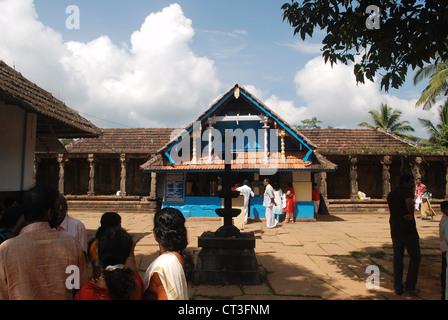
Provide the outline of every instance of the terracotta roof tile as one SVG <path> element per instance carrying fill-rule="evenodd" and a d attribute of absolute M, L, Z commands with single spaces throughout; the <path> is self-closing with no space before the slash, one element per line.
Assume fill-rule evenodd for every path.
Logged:
<path fill-rule="evenodd" d="M 138 128 L 130 128 L 128 129 L 103 129 L 103 135 L 97 138 L 84 138 L 74 142 L 66 147 L 67 151 L 70 153 L 135 153 L 147 154 L 154 153 L 170 139 L 170 136 L 174 129 L 164 128 L 150 128 L 146 129 Z"/>
<path fill-rule="evenodd" d="M 38 133 L 41 125 L 44 127 L 43 132 L 47 130 L 46 124 L 49 119 L 53 120 L 52 124 L 54 135 L 61 138 L 66 137 L 98 136 L 102 131 L 86 119 L 80 116 L 78 112 L 68 107 L 61 101 L 52 96 L 51 93 L 44 90 L 24 77 L 19 73 L 0 60 L 0 100 L 4 101 L 8 104 L 17 105 L 24 109 L 38 114 Z M 43 126 L 40 122 L 41 118 L 45 118 L 42 120 Z"/>
<path fill-rule="evenodd" d="M 337 166 L 316 153 L 309 161 L 303 161 L 305 154 L 304 152 L 286 152 L 286 163 L 280 162 L 280 153 L 270 154 L 268 160 L 268 164 L 264 163 L 264 152 L 246 152 L 244 159 L 241 157 L 232 161 L 232 170 L 249 170 L 254 171 L 262 169 L 293 170 L 312 170 L 333 171 Z M 191 161 L 175 164 L 171 164 L 163 155 L 159 154 L 140 167 L 144 170 L 151 171 L 189 171 L 193 170 L 198 171 L 206 171 L 217 170 L 222 171 L 226 168 L 223 160 L 215 156 L 213 158 L 213 162 L 209 164 L 207 155 L 198 159 L 196 165 Z"/>
<path fill-rule="evenodd" d="M 362 129 L 301 129 L 300 132 L 307 137 L 317 145 L 317 149 L 321 152 L 330 150 L 335 151 L 341 151 L 365 148 L 403 148 L 416 147 L 416 145 L 401 138 L 395 135 L 382 130 Z"/>

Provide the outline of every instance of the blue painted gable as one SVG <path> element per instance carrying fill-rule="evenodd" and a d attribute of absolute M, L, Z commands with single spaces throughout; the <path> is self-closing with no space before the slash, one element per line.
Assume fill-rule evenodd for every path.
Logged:
<path fill-rule="evenodd" d="M 244 116 L 254 116 L 267 117 L 270 123 L 271 128 L 276 128 L 280 130 L 285 130 L 288 134 L 285 140 L 285 151 L 301 151 L 305 152 L 304 161 L 308 161 L 315 147 L 303 136 L 296 130 L 238 84 L 237 84 L 225 94 L 207 110 L 194 122 L 187 127 L 181 136 L 172 142 L 165 148 L 164 152 L 172 165 L 176 162 L 170 157 L 170 152 L 185 138 L 191 139 L 193 131 L 198 129 L 201 124 L 202 130 L 206 130 L 208 125 L 208 120 L 215 117 L 236 116 L 242 116 L 242 120 L 228 121 L 217 121 L 213 124 L 213 128 L 219 131 L 224 138 L 225 130 L 230 129 L 234 131 L 239 129 L 245 133 L 250 133 L 255 135 L 255 140 L 247 138 L 244 142 L 243 150 L 240 150 L 241 146 L 234 142 L 233 151 L 260 151 L 264 149 L 264 143 L 263 124 L 259 121 L 248 121 L 244 120 Z M 208 145 L 208 141 L 201 140 L 201 151 Z M 278 137 L 278 146 L 280 146 L 280 137 Z M 268 150 L 270 146 L 270 139 L 268 139 Z"/>

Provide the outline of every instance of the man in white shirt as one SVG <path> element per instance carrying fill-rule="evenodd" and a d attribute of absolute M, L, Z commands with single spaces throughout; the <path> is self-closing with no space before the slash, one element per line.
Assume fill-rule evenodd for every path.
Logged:
<path fill-rule="evenodd" d="M 269 228 L 273 228 L 277 225 L 278 221 L 275 218 L 273 212 L 273 208 L 276 204 L 275 201 L 275 197 L 274 190 L 270 183 L 270 179 L 266 178 L 264 181 L 265 188 L 263 206 L 267 207 L 266 208 L 265 214 L 267 227 Z"/>
<path fill-rule="evenodd" d="M 250 197 L 254 197 L 254 194 L 252 190 L 249 185 L 249 182 L 246 178 L 243 182 L 243 186 L 237 188 L 236 191 L 240 191 L 241 195 L 242 193 L 244 197 L 244 224 L 247 224 L 249 213 L 249 203 Z"/>
<path fill-rule="evenodd" d="M 85 227 L 83 223 L 79 220 L 72 217 L 67 214 L 67 208 L 68 210 L 67 202 L 64 196 L 60 195 L 57 201 L 57 211 L 58 217 L 56 223 L 56 230 L 69 234 L 76 238 L 80 244 L 83 251 L 87 255 L 87 232 Z"/>

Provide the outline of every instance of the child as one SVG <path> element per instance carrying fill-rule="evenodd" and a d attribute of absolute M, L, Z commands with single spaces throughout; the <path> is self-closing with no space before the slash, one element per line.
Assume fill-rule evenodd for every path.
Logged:
<path fill-rule="evenodd" d="M 447 265 L 446 256 L 446 252 L 448 247 L 446 242 L 445 239 L 443 229 L 443 225 L 447 220 L 448 222 L 448 201 L 443 201 L 441 204 L 442 217 L 439 224 L 439 232 L 440 246 L 442 254 L 442 261 L 441 278 L 442 296 L 442 300 L 445 300 L 446 278 L 446 269 Z"/>

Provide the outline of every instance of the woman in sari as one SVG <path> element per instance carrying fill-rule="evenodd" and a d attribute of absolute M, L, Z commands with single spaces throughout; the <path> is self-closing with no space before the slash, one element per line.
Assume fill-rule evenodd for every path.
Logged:
<path fill-rule="evenodd" d="M 296 201 L 296 199 L 293 188 L 292 183 L 288 182 L 288 188 L 286 194 L 286 206 L 284 210 L 286 214 L 285 221 L 285 223 L 294 223 L 294 216 Z"/>
<path fill-rule="evenodd" d="M 190 257 L 184 252 L 187 245 L 187 232 L 185 226 L 185 219 L 182 213 L 178 209 L 167 207 L 157 212 L 154 217 L 154 232 L 155 238 L 159 245 L 160 251 L 160 256 L 150 264 L 146 272 L 143 280 L 144 288 L 144 299 L 153 300 L 188 300 L 187 281 L 187 277 L 192 264 Z"/>
<path fill-rule="evenodd" d="M 428 191 L 426 187 L 424 187 L 423 190 L 421 206 L 421 218 L 425 220 L 429 219 L 429 216 L 432 220 L 436 214 L 431 205 L 430 201 L 431 199 L 431 195 Z"/>

